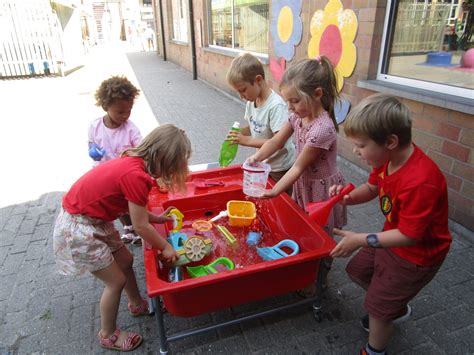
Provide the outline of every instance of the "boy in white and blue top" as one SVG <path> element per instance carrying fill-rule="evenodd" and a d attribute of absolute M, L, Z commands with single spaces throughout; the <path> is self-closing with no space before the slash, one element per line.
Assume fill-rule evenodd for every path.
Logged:
<path fill-rule="evenodd" d="M 287 106 L 284 100 L 275 92 L 270 88 L 265 80 L 265 75 L 263 67 L 259 60 L 254 56 L 248 53 L 244 53 L 233 60 L 227 74 L 227 79 L 229 83 L 239 94 L 241 98 L 247 101 L 244 119 L 250 124 L 242 128 L 240 132 L 230 131 L 227 140 L 243 146 L 253 147 L 258 149 L 269 139 L 273 137 L 282 127 L 287 122 L 289 114 Z M 272 169 L 270 175 L 276 182 L 290 169 L 294 162 L 296 156 L 294 144 L 290 137 L 283 147 L 267 160 Z"/>

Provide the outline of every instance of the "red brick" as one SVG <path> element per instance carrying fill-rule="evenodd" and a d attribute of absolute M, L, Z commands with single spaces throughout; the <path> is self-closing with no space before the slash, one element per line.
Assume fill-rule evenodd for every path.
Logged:
<path fill-rule="evenodd" d="M 452 169 L 453 163 L 453 159 L 430 149 L 428 149 L 427 154 L 438 166 L 441 169 L 445 171 L 451 171 Z M 457 174 L 453 172 L 454 175 L 459 175 Z"/>
<path fill-rule="evenodd" d="M 362 8 L 359 10 L 358 19 L 359 23 L 362 22 L 371 22 L 375 20 L 376 16 L 376 8 Z"/>
<path fill-rule="evenodd" d="M 445 171 L 442 171 L 446 179 L 447 184 L 449 188 L 454 190 L 456 191 L 460 191 L 463 182 L 460 178 L 449 173 Z"/>
<path fill-rule="evenodd" d="M 471 211 L 473 206 L 473 201 L 469 199 L 468 199 L 460 193 L 455 191 L 449 188 L 448 193 L 449 203 L 452 204 L 457 207 L 461 207 L 461 208 L 466 210 L 467 211 Z"/>
<path fill-rule="evenodd" d="M 368 49 L 372 48 L 372 35 L 364 35 L 360 34 L 356 36 L 355 44 L 358 50 L 365 48 L 369 48 Z"/>
<path fill-rule="evenodd" d="M 402 101 L 408 108 L 412 114 L 418 114 L 422 113 L 424 108 L 424 104 L 417 101 L 410 100 L 406 99 L 402 99 Z"/>
<path fill-rule="evenodd" d="M 440 122 L 438 127 L 437 132 L 438 135 L 449 139 L 454 141 L 458 141 L 460 135 L 461 129 L 458 127 L 447 124 L 443 122 Z"/>
<path fill-rule="evenodd" d="M 431 133 L 435 131 L 437 125 L 435 121 L 430 118 L 426 118 L 424 115 L 416 114 L 412 114 L 413 128 L 418 129 L 425 132 Z"/>
<path fill-rule="evenodd" d="M 435 151 L 440 152 L 443 145 L 443 142 L 441 138 L 433 135 L 427 134 L 416 129 L 412 131 L 413 141 L 418 145 L 424 150 L 426 150 L 430 149 Z"/>
<path fill-rule="evenodd" d="M 442 147 L 441 152 L 447 155 L 464 162 L 467 162 L 469 158 L 470 153 L 470 149 L 466 147 L 459 144 L 448 141 L 444 141 Z"/>
<path fill-rule="evenodd" d="M 469 114 L 464 113 L 455 111 L 451 111 L 450 118 L 449 117 L 450 123 L 451 123 L 460 127 L 470 129 L 474 129 L 474 116 Z"/>
<path fill-rule="evenodd" d="M 464 181 L 462 185 L 462 188 L 461 193 L 467 198 L 471 200 L 474 200 L 474 184 L 467 181 Z"/>
<path fill-rule="evenodd" d="M 447 119 L 449 115 L 449 111 L 446 110 L 446 109 L 435 106 L 425 104 L 424 107 L 423 113 L 427 118 L 431 118 L 437 120 L 445 120 Z"/>
<path fill-rule="evenodd" d="M 473 166 L 469 164 L 465 164 L 458 161 L 454 161 L 454 163 L 451 172 L 455 175 L 467 180 L 474 181 L 474 168 Z"/>
<path fill-rule="evenodd" d="M 471 147 L 474 147 L 474 129 L 470 129 L 464 128 L 463 130 L 462 128 L 460 142 Z"/>
<path fill-rule="evenodd" d="M 358 35 L 370 35 L 374 34 L 375 22 L 360 22 L 358 28 Z"/>

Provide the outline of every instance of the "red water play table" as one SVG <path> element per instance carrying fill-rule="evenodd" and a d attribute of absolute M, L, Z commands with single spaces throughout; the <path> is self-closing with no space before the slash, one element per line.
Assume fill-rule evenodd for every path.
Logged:
<path fill-rule="evenodd" d="M 168 342 L 284 310 L 312 302 L 315 316 L 319 315 L 321 300 L 321 277 L 317 277 L 320 261 L 324 257 L 328 256 L 335 243 L 320 226 L 308 218 L 304 211 L 285 193 L 276 198 L 263 200 L 252 200 L 257 206 L 257 222 L 248 227 L 231 227 L 226 225 L 237 239 L 237 247 L 229 245 L 215 229 L 207 232 L 204 236 L 213 240 L 213 252 L 197 264 L 206 264 L 220 256 L 225 256 L 234 261 L 235 269 L 197 278 L 191 278 L 184 272 L 184 280 L 177 282 L 168 282 L 169 268 L 159 261 L 156 251 L 144 245 L 144 256 L 147 291 L 156 314 L 160 339 L 160 353 L 168 353 Z M 182 230 L 188 235 L 200 233 L 192 229 L 191 225 L 194 220 L 211 218 L 226 209 L 226 203 L 230 200 L 249 200 L 242 192 L 242 170 L 240 166 L 233 166 L 226 168 L 212 168 L 202 171 L 196 171 L 191 174 L 185 194 L 162 193 L 158 188 L 153 188 L 150 194 L 148 208 L 152 212 L 161 213 L 170 206 L 178 208 L 184 215 Z M 160 296 L 171 316 L 189 317 L 302 289 L 316 280 L 318 293 L 315 297 L 232 320 L 172 335 L 166 335 L 161 309 L 157 306 Z M 272 261 L 264 261 L 257 256 L 254 246 L 248 246 L 244 239 L 248 232 L 256 228 L 263 234 L 259 247 L 271 246 L 284 239 L 291 239 L 298 243 L 300 251 L 297 255 Z M 165 224 L 154 226 L 162 236 L 168 236 L 172 227 Z M 270 178 L 267 187 L 271 187 L 274 183 Z M 202 186 L 202 180 L 209 182 L 208 186 Z M 194 179 L 199 179 L 200 184 L 193 184 Z M 225 218 L 216 222 L 225 224 Z"/>

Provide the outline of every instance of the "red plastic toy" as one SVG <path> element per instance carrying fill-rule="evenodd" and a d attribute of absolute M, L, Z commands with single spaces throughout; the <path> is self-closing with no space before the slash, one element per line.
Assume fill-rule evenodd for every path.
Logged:
<path fill-rule="evenodd" d="M 317 223 L 322 226 L 326 225 L 329 215 L 331 211 L 335 204 L 341 201 L 343 197 L 352 191 L 356 187 L 351 183 L 350 183 L 344 187 L 339 194 L 326 201 L 310 203 L 306 205 L 306 210 L 308 213 L 310 218 L 314 220 Z"/>

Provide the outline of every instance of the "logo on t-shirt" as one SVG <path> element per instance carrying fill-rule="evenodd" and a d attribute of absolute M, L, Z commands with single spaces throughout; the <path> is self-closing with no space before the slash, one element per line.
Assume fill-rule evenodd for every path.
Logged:
<path fill-rule="evenodd" d="M 391 212 L 392 208 L 392 203 L 390 197 L 387 195 L 383 195 L 380 199 L 380 204 L 382 212 L 385 216 L 387 215 Z"/>

